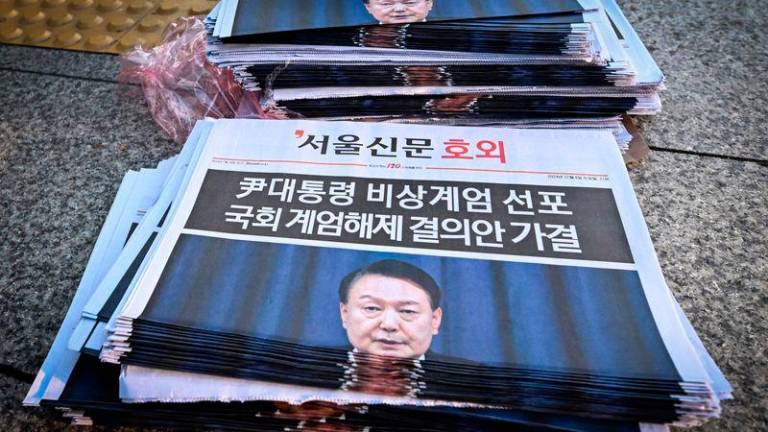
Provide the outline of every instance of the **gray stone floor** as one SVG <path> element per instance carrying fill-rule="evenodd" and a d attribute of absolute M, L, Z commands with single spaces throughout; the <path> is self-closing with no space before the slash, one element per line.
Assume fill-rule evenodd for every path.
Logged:
<path fill-rule="evenodd" d="M 624 9 L 668 77 L 664 114 L 640 124 L 654 151 L 646 164 L 630 173 L 668 282 L 711 353 L 735 387 L 736 401 L 725 402 L 723 417 L 698 430 L 715 431 L 768 431 L 768 240 L 768 143 L 762 128 L 768 113 L 768 55 L 767 10 L 760 0 L 678 2 L 652 1 L 622 1 Z M 151 166 L 179 149 L 162 135 L 139 100 L 118 98 L 114 78 L 118 69 L 117 57 L 0 45 L 0 364 L 23 374 L 33 374 L 42 362 L 63 317 L 120 180 L 126 170 Z M 5 431 L 43 431 L 64 429 L 66 424 L 54 413 L 20 406 L 28 385 L 17 372 L 16 377 L 0 374 L 0 426 Z"/>

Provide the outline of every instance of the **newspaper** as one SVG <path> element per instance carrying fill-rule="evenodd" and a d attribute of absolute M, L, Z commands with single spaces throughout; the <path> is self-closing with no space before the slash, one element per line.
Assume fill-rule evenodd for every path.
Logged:
<path fill-rule="evenodd" d="M 457 20 L 572 13 L 593 10 L 599 7 L 599 2 L 595 0 L 578 0 L 498 1 L 487 1 L 482 4 L 471 4 L 463 0 L 424 1 L 414 14 L 391 17 L 384 16 L 377 11 L 375 5 L 366 5 L 362 2 L 350 2 L 346 0 L 331 0 L 320 3 L 307 4 L 301 0 L 224 0 L 220 10 L 214 11 L 219 17 L 214 35 L 221 38 L 283 32 L 299 30 L 374 25 L 382 23 L 434 22 Z"/>
<path fill-rule="evenodd" d="M 198 308 L 198 314 L 176 316 L 208 330 L 260 334 L 319 347 L 348 346 L 386 355 L 460 359 L 483 364 L 510 364 L 550 371 L 579 370 L 607 376 L 678 380 L 693 395 L 681 401 L 683 422 L 715 414 L 716 398 L 708 389 L 712 381 L 692 346 L 663 278 L 616 145 L 609 132 L 546 130 L 542 131 L 309 122 L 220 121 L 216 124 L 173 213 L 163 230 L 114 326 L 111 341 L 102 358 L 113 362 L 129 351 L 132 323 L 137 319 L 149 320 L 169 314 L 172 303 L 178 309 Z M 515 281 L 487 282 L 490 290 L 518 296 L 506 307 L 522 312 L 502 323 L 503 332 L 522 342 L 513 346 L 507 341 L 476 336 L 489 321 L 467 316 L 504 299 L 495 293 L 482 300 L 482 287 L 473 298 L 443 287 L 444 305 L 431 311 L 431 336 L 405 341 L 372 341 L 350 329 L 350 309 L 309 311 L 285 303 L 277 313 L 256 305 L 248 295 L 249 282 L 229 278 L 224 292 L 216 292 L 217 299 L 238 299 L 224 320 L 206 314 L 206 307 L 215 307 L 200 289 L 211 291 L 213 286 L 189 287 L 174 294 L 173 279 L 217 277 L 215 268 L 190 271 L 182 251 L 187 248 L 197 260 L 214 250 L 239 250 L 247 255 L 264 246 L 276 251 L 320 250 L 320 259 L 335 263 L 334 274 L 352 272 L 361 260 L 385 261 L 394 257 L 424 265 L 428 272 L 437 273 L 431 259 L 443 260 L 445 266 L 468 269 L 485 265 L 547 268 L 555 271 L 615 274 L 639 282 L 600 291 L 588 283 L 567 288 L 583 291 L 581 301 L 622 292 L 643 300 L 635 314 L 644 315 L 637 323 L 599 322 L 605 317 L 626 318 L 627 310 L 593 310 L 611 303 L 552 306 L 549 329 L 523 313 L 554 293 L 529 275 L 531 286 L 511 288 Z M 298 317 L 300 330 L 280 328 L 280 313 Z M 314 286 L 311 301 L 331 296 L 332 287 Z M 253 323 L 248 308 L 257 308 L 265 321 Z M 228 272 L 244 271 L 251 266 L 245 258 Z M 184 306 L 177 295 L 191 296 L 198 304 Z M 564 313 L 577 318 L 563 327 L 559 319 Z M 273 291 L 261 291 L 261 302 L 279 294 Z M 180 275 L 174 267 L 182 264 L 190 276 Z M 562 346 L 563 330 L 573 342 Z M 438 277 L 441 282 L 454 278 L 449 274 Z M 582 273 L 572 280 L 593 278 Z M 536 340 L 551 335 L 553 340 Z"/>
<path fill-rule="evenodd" d="M 70 339 L 78 330 L 78 324 L 85 305 L 108 270 L 122 252 L 126 242 L 148 211 L 155 203 L 175 162 L 175 157 L 159 163 L 156 169 L 143 169 L 139 171 L 129 171 L 124 177 L 100 233 L 69 309 L 52 346 L 25 400 L 25 404 L 37 404 L 43 398 L 56 399 L 66 383 L 79 355 L 80 345 L 73 350 L 67 348 Z M 82 335 L 74 337 L 84 343 Z"/>

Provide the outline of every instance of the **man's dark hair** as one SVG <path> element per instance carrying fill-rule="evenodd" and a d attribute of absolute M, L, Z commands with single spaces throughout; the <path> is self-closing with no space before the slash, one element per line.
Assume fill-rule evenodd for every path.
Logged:
<path fill-rule="evenodd" d="M 433 278 L 426 272 L 411 264 L 398 260 L 390 259 L 375 262 L 365 267 L 355 270 L 344 277 L 341 282 L 339 288 L 339 297 L 342 303 L 347 303 L 351 286 L 358 280 L 364 276 L 369 275 L 379 275 L 408 281 L 419 287 L 426 292 L 429 298 L 432 310 L 439 308 L 441 297 L 441 290 Z"/>

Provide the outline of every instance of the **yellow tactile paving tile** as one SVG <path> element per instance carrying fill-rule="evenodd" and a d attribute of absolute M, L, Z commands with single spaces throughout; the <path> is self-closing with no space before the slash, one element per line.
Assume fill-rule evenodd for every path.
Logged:
<path fill-rule="evenodd" d="M 140 43 L 145 47 L 153 46 L 159 41 L 166 24 L 181 16 L 204 15 L 215 5 L 217 0 L 183 0 L 179 1 L 165 0 L 0 0 L 0 43 L 26 45 L 84 51 L 112 53 L 120 53 Z"/>

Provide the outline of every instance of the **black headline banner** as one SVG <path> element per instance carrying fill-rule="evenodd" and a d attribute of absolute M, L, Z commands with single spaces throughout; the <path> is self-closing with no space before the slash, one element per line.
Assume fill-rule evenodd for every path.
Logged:
<path fill-rule="evenodd" d="M 300 175 L 280 173 L 250 173 L 209 170 L 185 228 L 216 232 L 401 247 L 577 259 L 629 263 L 633 261 L 611 189 L 445 181 L 378 179 Z"/>

